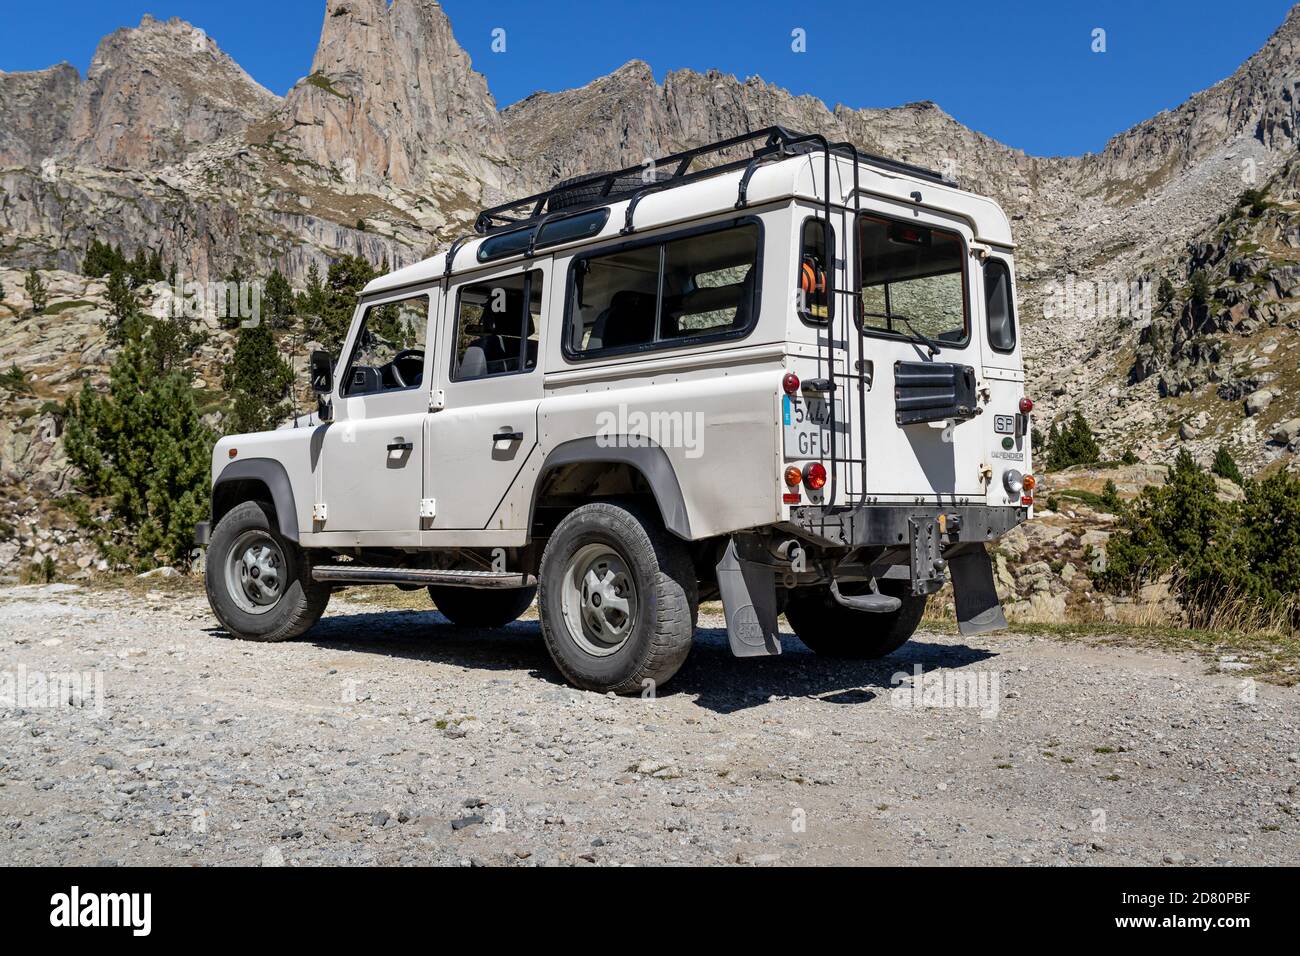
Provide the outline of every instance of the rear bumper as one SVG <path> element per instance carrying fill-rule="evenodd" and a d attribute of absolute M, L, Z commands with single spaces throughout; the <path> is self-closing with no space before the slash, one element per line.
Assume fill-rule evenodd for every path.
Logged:
<path fill-rule="evenodd" d="M 792 509 L 790 522 L 807 536 L 829 546 L 856 548 L 865 547 L 907 547 L 916 525 L 934 522 L 948 546 L 960 543 L 996 540 L 1028 519 L 1028 509 L 1023 507 L 995 507 L 984 505 L 945 506 L 933 503 L 912 505 L 868 504 L 839 509 L 811 506 Z"/>

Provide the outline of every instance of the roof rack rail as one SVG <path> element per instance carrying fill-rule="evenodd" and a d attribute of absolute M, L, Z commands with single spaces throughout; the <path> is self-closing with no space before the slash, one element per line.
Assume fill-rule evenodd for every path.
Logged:
<path fill-rule="evenodd" d="M 597 189 L 588 201 L 564 206 L 565 215 L 596 207 L 643 192 L 659 191 L 739 169 L 746 169 L 744 187 L 759 161 L 795 154 L 801 149 L 811 149 L 826 141 L 822 137 L 794 132 L 780 126 L 771 126 L 741 134 L 653 160 L 649 163 L 572 180 L 539 193 L 481 210 L 473 227 L 478 235 L 529 225 L 557 210 L 551 208 L 552 199 L 580 190 Z M 852 149 L 851 155 L 857 162 L 942 183 L 950 182 L 941 173 L 910 163 L 878 156 Z M 692 169 L 692 165 L 698 158 L 755 142 L 760 143 L 747 157 L 715 166 Z M 835 152 L 850 154 L 843 144 L 837 144 Z M 645 179 L 646 171 L 651 171 L 651 178 Z M 660 170 L 669 170 L 664 177 Z"/>

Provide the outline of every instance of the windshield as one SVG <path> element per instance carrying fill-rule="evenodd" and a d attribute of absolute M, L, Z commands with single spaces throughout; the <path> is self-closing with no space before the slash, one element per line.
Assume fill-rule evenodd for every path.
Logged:
<path fill-rule="evenodd" d="M 864 215 L 859 219 L 858 236 L 860 296 L 859 318 L 864 331 L 932 339 L 943 345 L 963 345 L 969 340 L 964 275 L 965 252 L 960 236 L 956 232 Z"/>

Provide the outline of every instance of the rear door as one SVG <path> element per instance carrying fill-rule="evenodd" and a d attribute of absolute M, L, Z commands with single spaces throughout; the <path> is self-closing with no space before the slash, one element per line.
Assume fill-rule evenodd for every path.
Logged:
<path fill-rule="evenodd" d="M 541 259 L 453 282 L 446 296 L 436 368 L 444 406 L 429 417 L 426 425 L 424 498 L 433 515 L 424 526 L 431 530 L 517 530 L 526 526 L 527 514 L 496 510 L 537 445 L 537 411 L 543 391 L 539 360 L 544 301 L 551 292 L 551 259 Z"/>
<path fill-rule="evenodd" d="M 1014 265 L 1009 254 L 993 248 L 984 257 L 978 268 L 980 316 L 983 334 L 984 383 L 989 395 L 987 410 L 979 426 L 984 430 L 988 460 L 993 472 L 988 494 L 990 505 L 1020 504 L 1019 495 L 1008 492 L 1003 474 L 1009 469 L 1029 474 L 1032 470 L 1030 438 L 1032 424 L 1029 416 L 1020 413 L 1019 404 L 1024 394 L 1024 374 L 1022 365 L 1014 280 Z"/>
<path fill-rule="evenodd" d="M 928 501 L 985 495 L 981 471 L 985 448 L 981 420 L 925 422 L 900 426 L 897 422 L 898 400 L 896 373 L 900 362 L 926 366 L 947 363 L 971 369 L 977 388 L 982 376 L 981 345 L 972 288 L 971 233 L 965 225 L 922 209 L 903 212 L 863 212 L 853 233 L 858 334 L 849 335 L 861 350 L 860 361 L 871 370 L 871 387 L 865 394 L 866 494 L 899 501 L 923 497 Z"/>

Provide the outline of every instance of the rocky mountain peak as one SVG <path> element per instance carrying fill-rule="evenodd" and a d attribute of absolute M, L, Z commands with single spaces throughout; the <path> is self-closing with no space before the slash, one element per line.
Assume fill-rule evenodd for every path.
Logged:
<path fill-rule="evenodd" d="M 65 135 L 80 83 L 80 74 L 71 64 L 63 63 L 43 70 L 8 73 L 0 70 L 0 166 L 39 166 L 43 160 L 51 156 Z"/>
<path fill-rule="evenodd" d="M 1224 145 L 1245 139 L 1268 151 L 1294 151 L 1298 140 L 1295 100 L 1300 93 L 1300 6 L 1295 6 L 1264 46 L 1230 76 L 1194 96 L 1173 110 L 1165 111 L 1111 139 L 1098 160 L 1109 178 L 1146 176 L 1159 182 L 1223 150 Z"/>
<path fill-rule="evenodd" d="M 435 0 L 329 0 L 311 75 L 298 83 L 287 97 L 279 139 L 294 141 L 304 158 L 326 169 L 333 168 L 345 182 L 382 183 L 400 190 L 421 185 L 437 175 L 434 167 L 450 158 L 488 180 L 496 179 L 495 163 L 504 153 L 496 107 L 483 76 L 472 69 L 470 59 L 454 38 L 449 21 Z"/>
<path fill-rule="evenodd" d="M 194 148 L 243 130 L 250 122 L 275 108 L 280 99 L 259 85 L 203 31 L 177 18 L 163 22 L 146 15 L 137 28 L 121 28 L 101 41 L 78 96 L 68 127 L 63 151 L 77 163 L 107 168 L 142 169 L 175 163 Z"/>

